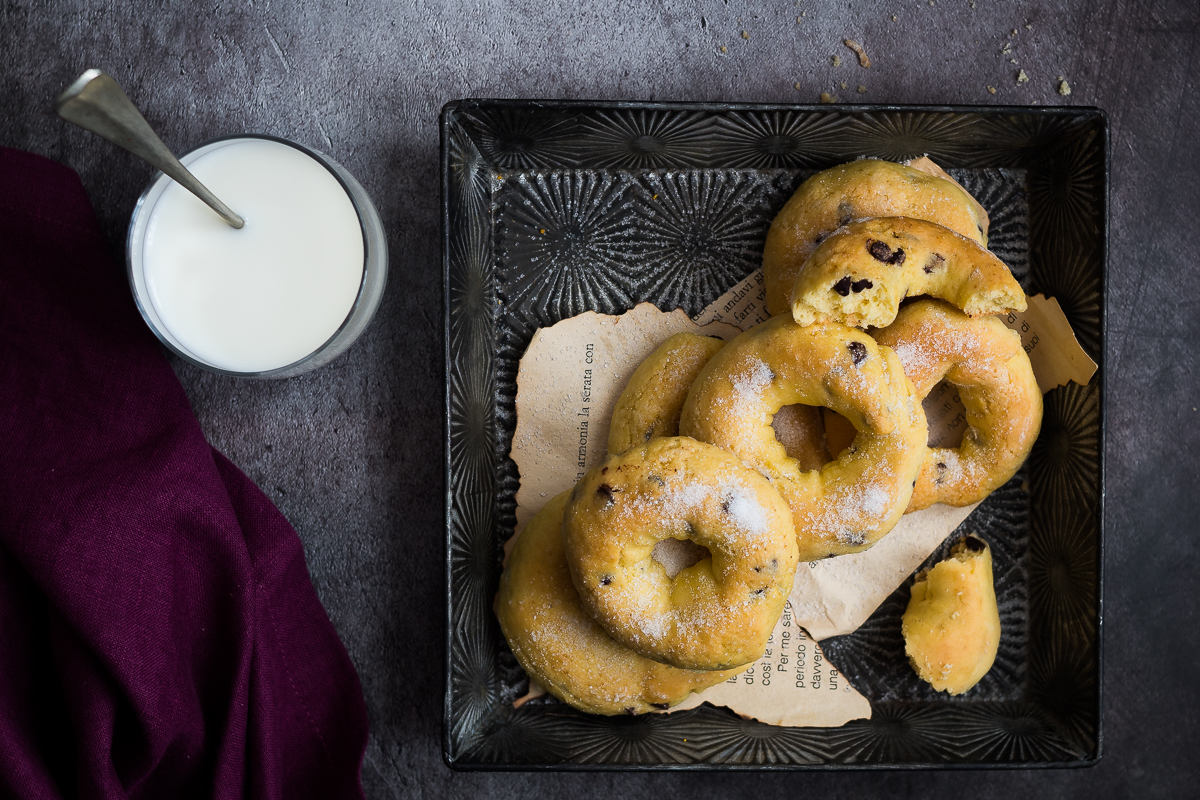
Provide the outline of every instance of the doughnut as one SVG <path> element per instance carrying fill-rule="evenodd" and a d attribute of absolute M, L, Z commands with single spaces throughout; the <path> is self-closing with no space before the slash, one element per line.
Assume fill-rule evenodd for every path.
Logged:
<path fill-rule="evenodd" d="M 991 553 L 987 543 L 974 535 L 968 535 L 952 548 L 950 558 L 917 575 L 901 625 L 907 655 L 916 673 L 937 690 L 957 695 L 969 690 L 991 669 L 997 653 L 1000 636 L 1000 622 L 993 582 Z"/>
<path fill-rule="evenodd" d="M 995 316 L 972 319 L 942 301 L 922 299 L 905 306 L 891 326 L 872 332 L 877 342 L 894 350 L 920 399 L 925 397 L 942 379 L 956 387 L 966 410 L 967 429 L 958 448 L 927 448 L 908 511 L 920 510 L 938 502 L 961 507 L 981 500 L 1010 479 L 1027 457 L 1037 437 L 1042 415 L 1042 395 L 1018 333 L 1007 328 Z"/>
<path fill-rule="evenodd" d="M 953 182 L 901 164 L 873 159 L 864 159 L 835 167 L 812 176 L 801 185 L 772 222 L 765 241 L 763 264 L 767 290 L 767 308 L 772 315 L 789 311 L 793 285 L 802 265 L 821 241 L 838 228 L 855 219 L 891 216 L 904 216 L 937 222 L 985 246 L 988 223 L 986 215 L 969 194 Z"/>
<path fill-rule="evenodd" d="M 682 411 L 680 432 L 726 449 L 769 477 L 792 511 L 801 561 L 865 550 L 894 527 L 908 504 L 928 436 L 924 412 L 896 355 L 861 331 L 834 323 L 802 327 L 782 314 L 738 336 L 712 358 L 695 381 Z M 851 444 L 820 469 L 804 471 L 796 460 L 788 456 L 773 432 L 772 417 L 782 406 L 797 403 L 828 408 L 849 420 L 857 432 Z"/>
<path fill-rule="evenodd" d="M 610 421 L 608 453 L 619 453 L 653 438 L 677 435 L 680 412 L 692 383 L 704 365 L 726 342 L 718 338 L 687 333 L 679 333 L 669 338 L 637 368 L 615 406 Z M 830 460 L 819 409 L 800 405 L 782 407 L 773 420 L 773 425 L 788 454 L 798 459 L 805 469 L 817 468 Z"/>
<path fill-rule="evenodd" d="M 719 448 L 683 437 L 655 438 L 622 454 L 611 455 L 575 485 L 566 509 L 563 530 L 568 565 L 583 604 L 616 641 L 648 658 L 686 669 L 719 670 L 743 665 L 760 657 L 790 591 L 797 563 L 796 538 L 787 505 L 764 477 Z M 652 555 L 656 543 L 664 539 L 690 540 L 708 551 L 708 556 L 671 577 Z"/>
<path fill-rule="evenodd" d="M 494 607 L 502 630 L 523 670 L 557 698 L 585 712 L 605 715 L 646 713 L 676 705 L 694 692 L 724 681 L 739 671 L 684 671 L 642 657 L 615 642 L 586 612 L 573 585 L 566 561 L 561 528 L 569 491 L 550 500 L 527 524 L 514 545 L 501 579 Z"/>
<path fill-rule="evenodd" d="M 611 416 L 608 443 L 608 453 L 622 453 L 653 438 L 677 436 L 679 415 L 691 383 L 707 361 L 725 344 L 724 340 L 685 332 L 673 335 L 655 350 L 635 371 L 618 399 Z"/>
<path fill-rule="evenodd" d="M 901 301 L 911 295 L 930 295 L 947 300 L 971 316 L 1022 311 L 1026 309 L 1026 296 L 1006 265 L 990 251 L 936 223 L 899 217 L 858 220 L 836 231 L 817 248 L 801 268 L 792 291 L 792 316 L 801 326 L 820 321 L 833 321 L 855 326 L 885 327 L 893 322 Z"/>

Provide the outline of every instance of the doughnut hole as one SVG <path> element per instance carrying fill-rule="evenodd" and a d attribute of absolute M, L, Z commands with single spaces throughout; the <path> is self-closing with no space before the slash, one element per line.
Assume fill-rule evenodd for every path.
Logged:
<path fill-rule="evenodd" d="M 929 427 L 928 447 L 949 448 L 960 448 L 963 436 L 969 426 L 966 422 L 966 410 L 959 397 L 957 388 L 945 380 L 940 380 L 922 401 Z"/>
<path fill-rule="evenodd" d="M 795 404 L 784 406 L 775 414 L 772 424 L 776 437 L 789 457 L 796 459 L 803 471 L 815 470 L 836 459 L 853 441 L 857 433 L 852 423 L 843 416 L 828 408 Z"/>
<path fill-rule="evenodd" d="M 688 569 L 707 559 L 711 560 L 711 552 L 705 547 L 689 539 L 679 539 L 669 538 L 657 542 L 652 551 L 652 558 L 657 562 L 662 565 L 668 577 L 674 579 L 684 570 Z"/>

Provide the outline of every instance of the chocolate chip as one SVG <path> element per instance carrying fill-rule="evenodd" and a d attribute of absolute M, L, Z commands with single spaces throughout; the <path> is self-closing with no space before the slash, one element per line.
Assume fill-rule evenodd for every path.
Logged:
<path fill-rule="evenodd" d="M 850 276 L 846 276 L 837 282 L 832 286 L 832 290 L 842 297 L 845 297 L 849 295 L 852 283 Z"/>
<path fill-rule="evenodd" d="M 855 293 L 859 293 L 874 286 L 871 280 L 865 278 L 851 284 L 851 291 Z"/>
<path fill-rule="evenodd" d="M 965 548 L 973 552 L 981 552 L 986 549 L 986 545 L 982 540 L 972 536 L 966 536 L 963 540 Z"/>
<path fill-rule="evenodd" d="M 652 482 L 661 487 L 665 485 L 665 482 L 662 477 L 657 475 L 651 474 L 647 476 L 647 480 Z"/>
<path fill-rule="evenodd" d="M 649 703 L 653 707 L 661 710 L 665 710 L 670 707 L 670 703 Z"/>
<path fill-rule="evenodd" d="M 902 248 L 897 248 L 894 252 L 886 243 L 876 240 L 868 240 L 867 245 L 867 249 L 871 256 L 880 262 L 897 266 L 903 265 L 906 255 Z"/>
<path fill-rule="evenodd" d="M 606 508 L 613 505 L 615 501 L 615 491 L 609 484 L 602 484 L 597 488 L 597 493 L 602 495 L 606 498 L 606 502 L 605 506 Z"/>
<path fill-rule="evenodd" d="M 848 344 L 848 349 L 856 366 L 862 363 L 867 357 L 867 347 L 861 342 L 853 341 Z"/>
<path fill-rule="evenodd" d="M 613 580 L 612 576 L 608 575 L 601 576 L 600 583 L 603 586 L 607 586 L 611 584 Z"/>
<path fill-rule="evenodd" d="M 654 435 L 654 426 L 652 426 L 646 430 L 644 434 L 644 441 L 648 441 L 652 439 Z"/>
<path fill-rule="evenodd" d="M 755 572 L 760 572 L 762 571 L 762 567 L 760 566 L 755 566 L 753 568 Z"/>
<path fill-rule="evenodd" d="M 944 256 L 933 252 L 922 269 L 927 274 L 932 273 L 943 266 L 946 260 Z"/>
<path fill-rule="evenodd" d="M 876 260 L 887 263 L 891 256 L 891 250 L 886 243 L 881 242 L 877 240 L 868 240 L 867 245 L 867 250 Z"/>
<path fill-rule="evenodd" d="M 853 219 L 853 210 L 851 205 L 846 201 L 840 202 L 838 207 L 839 215 L 839 226 L 845 226 Z"/>
<path fill-rule="evenodd" d="M 624 713 L 628 715 L 632 716 L 637 714 L 636 709 L 632 707 L 628 707 L 624 709 Z"/>
<path fill-rule="evenodd" d="M 753 592 L 752 593 L 753 596 L 759 596 L 763 595 L 765 591 L 765 587 L 757 589 Z"/>
<path fill-rule="evenodd" d="M 935 483 L 940 485 L 944 480 L 947 469 L 947 464 L 939 462 L 936 465 L 938 472 Z"/>
<path fill-rule="evenodd" d="M 731 503 L 731 498 L 726 498 L 721 501 L 721 508 L 722 512 L 728 514 L 730 509 Z"/>

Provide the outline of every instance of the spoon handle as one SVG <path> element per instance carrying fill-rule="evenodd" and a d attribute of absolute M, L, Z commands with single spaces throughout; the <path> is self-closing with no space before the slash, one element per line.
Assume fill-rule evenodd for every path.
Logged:
<path fill-rule="evenodd" d="M 244 227 L 244 220 L 216 197 L 187 170 L 157 136 L 138 110 L 112 77 L 97 69 L 90 69 L 81 75 L 55 102 L 55 111 L 64 119 L 97 134 L 132 153 L 160 170 L 199 198 L 236 229 Z"/>

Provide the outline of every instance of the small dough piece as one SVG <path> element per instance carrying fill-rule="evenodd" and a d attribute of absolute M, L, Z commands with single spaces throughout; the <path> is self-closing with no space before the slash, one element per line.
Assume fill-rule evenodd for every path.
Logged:
<path fill-rule="evenodd" d="M 987 242 L 988 218 L 970 195 L 954 182 L 901 164 L 874 159 L 861 159 L 813 175 L 801 185 L 773 221 L 765 241 L 763 264 L 767 290 L 767 308 L 774 316 L 789 311 L 793 285 L 802 265 L 821 241 L 838 228 L 856 219 L 878 217 L 903 216 L 937 222 L 985 246 Z"/>
<path fill-rule="evenodd" d="M 978 244 L 934 222 L 899 217 L 858 220 L 838 230 L 818 246 L 798 273 L 792 292 L 792 316 L 801 326 L 827 320 L 855 326 L 885 327 L 894 321 L 901 301 L 909 296 L 930 295 L 948 301 L 972 317 L 1026 310 L 1026 295 L 1002 260 Z"/>
<path fill-rule="evenodd" d="M 721 339 L 684 332 L 671 336 L 650 355 L 635 371 L 617 401 L 611 417 L 608 445 L 609 454 L 622 453 L 653 438 L 677 436 L 680 412 L 692 383 L 708 360 L 726 343 Z"/>
<path fill-rule="evenodd" d="M 713 357 L 692 386 L 680 421 L 680 432 L 728 450 L 768 477 L 790 506 L 802 561 L 865 550 L 892 529 L 908 504 L 922 462 L 928 434 L 924 412 L 896 355 L 861 331 L 834 323 L 802 327 L 782 314 L 739 335 Z M 848 419 L 857 432 L 852 443 L 821 468 L 806 471 L 795 458 L 789 457 L 772 428 L 772 416 L 783 406 L 797 403 L 828 408 Z"/>
<path fill-rule="evenodd" d="M 683 701 L 693 692 L 721 683 L 741 670 L 707 671 L 680 670 L 642 657 L 615 642 L 585 611 L 574 587 L 566 561 L 561 526 L 569 491 L 552 498 L 528 523 L 516 541 L 501 579 L 494 607 L 502 629 L 519 663 L 529 676 L 557 698 L 585 712 L 606 715 L 644 713 L 668 708 Z"/>
<path fill-rule="evenodd" d="M 657 438 L 619 455 L 611 455 L 573 488 L 562 527 L 568 564 L 581 599 L 597 621 L 615 640 L 648 658 L 686 669 L 728 669 L 760 658 L 788 597 L 797 564 L 796 538 L 788 506 L 768 481 L 729 452 L 685 437 Z M 708 550 L 708 556 L 671 577 L 652 554 L 656 545 L 665 539 L 688 540 Z"/>
<path fill-rule="evenodd" d="M 968 535 L 951 549 L 951 557 L 916 577 L 910 600 L 901 622 L 908 657 L 917 674 L 937 690 L 957 695 L 969 690 L 990 670 L 997 653 L 1000 636 L 1000 622 L 994 588 L 990 548 L 985 541 L 973 535 Z"/>
<path fill-rule="evenodd" d="M 907 305 L 889 327 L 871 332 L 878 342 L 895 350 L 920 399 L 925 397 L 942 379 L 956 387 L 965 407 L 968 427 L 958 448 L 928 448 L 907 511 L 917 511 L 939 502 L 959 507 L 978 502 L 1009 480 L 1024 462 L 1038 436 L 1043 410 L 1043 398 L 1019 335 L 992 316 L 972 319 L 942 301 L 923 299 Z"/>

